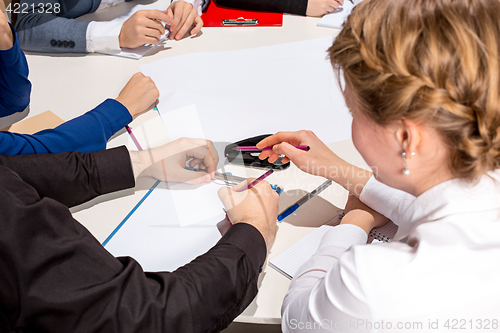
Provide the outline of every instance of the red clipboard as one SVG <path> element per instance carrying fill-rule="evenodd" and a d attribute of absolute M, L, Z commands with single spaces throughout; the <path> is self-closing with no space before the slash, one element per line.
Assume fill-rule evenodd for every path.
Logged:
<path fill-rule="evenodd" d="M 230 27 L 239 26 L 243 27 L 262 26 L 282 26 L 283 18 L 283 13 L 275 13 L 254 11 L 235 9 L 220 6 L 211 1 L 201 17 L 204 23 L 204 27 Z"/>

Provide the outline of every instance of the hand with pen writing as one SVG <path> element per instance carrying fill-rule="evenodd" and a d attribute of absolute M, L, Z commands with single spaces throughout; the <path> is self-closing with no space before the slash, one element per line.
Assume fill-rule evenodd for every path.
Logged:
<path fill-rule="evenodd" d="M 147 150 L 137 152 L 131 151 L 130 153 L 135 177 L 152 177 L 161 181 L 174 182 L 193 184 L 207 183 L 214 179 L 215 172 L 219 159 L 217 152 L 212 142 L 208 140 L 200 139 L 180 138 L 165 145 Z M 189 162 L 189 167 L 199 169 L 200 171 L 185 170 L 186 162 Z"/>
<path fill-rule="evenodd" d="M 355 196 L 350 194 L 344 210 L 344 216 L 340 224 L 351 224 L 356 225 L 364 230 L 369 235 L 370 230 L 376 227 L 380 227 L 386 224 L 390 220 L 378 212 L 377 212 L 372 209 L 363 203 Z"/>
<path fill-rule="evenodd" d="M 306 16 L 320 17 L 324 15 L 332 12 L 344 3 L 344 0 L 308 0 L 306 12 Z"/>
<path fill-rule="evenodd" d="M 164 24 L 170 25 L 173 21 L 166 11 L 154 10 L 140 10 L 135 13 L 123 23 L 119 36 L 119 44 L 121 48 L 136 48 L 145 44 L 150 44 L 154 45 L 157 44 L 163 34 L 165 34 L 165 28 Z"/>
<path fill-rule="evenodd" d="M 345 161 L 338 156 L 327 146 L 311 131 L 302 130 L 295 132 L 279 132 L 260 141 L 257 145 L 258 148 L 271 147 L 274 149 L 261 152 L 259 156 L 260 159 L 267 159 L 272 163 L 276 161 L 280 155 L 285 155 L 282 161 L 285 163 L 291 161 L 301 170 L 310 174 L 320 176 L 334 181 L 358 197 L 362 189 L 372 174 L 371 172 L 355 166 Z M 306 151 L 295 148 L 294 146 L 309 146 L 309 150 Z"/>
<path fill-rule="evenodd" d="M 268 182 L 264 181 L 259 182 L 253 187 L 247 190 L 240 192 L 246 185 L 251 183 L 254 179 L 250 178 L 245 181 L 231 188 L 225 187 L 218 190 L 218 195 L 227 211 L 228 216 L 232 224 L 241 223 L 246 223 L 255 227 L 262 235 L 268 247 L 274 238 L 276 233 L 276 224 L 278 212 L 278 205 L 279 195 L 273 190 Z"/>

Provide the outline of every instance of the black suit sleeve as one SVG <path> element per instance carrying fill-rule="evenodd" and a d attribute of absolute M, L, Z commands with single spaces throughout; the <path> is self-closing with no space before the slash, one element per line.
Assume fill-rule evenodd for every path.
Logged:
<path fill-rule="evenodd" d="M 216 245 L 205 254 L 173 272 L 144 273 L 138 263 L 131 258 L 113 258 L 82 225 L 73 219 L 66 206 L 50 198 L 41 198 L 37 191 L 11 170 L 0 166 L 0 220 L 2 231 L 0 235 L 0 269 L 2 276 L 0 287 L 0 331 L 37 332 L 178 332 L 186 333 L 218 332 L 227 326 L 252 300 L 256 294 L 258 274 L 266 256 L 266 245 L 259 231 L 249 224 L 239 224 L 232 226 Z"/>
<path fill-rule="evenodd" d="M 264 11 L 282 13 L 287 13 L 305 16 L 307 8 L 308 0 L 212 0 L 219 5 L 232 8 L 236 8 L 250 10 Z"/>
<path fill-rule="evenodd" d="M 135 183 L 130 157 L 127 148 L 123 146 L 116 148 L 90 153 L 73 152 L 69 153 L 47 154 L 16 155 L 10 156 L 0 154 L 0 165 L 9 168 L 18 174 L 21 179 L 36 189 L 40 197 L 48 197 L 56 200 L 70 207 L 87 201 L 99 195 L 133 187 Z"/>

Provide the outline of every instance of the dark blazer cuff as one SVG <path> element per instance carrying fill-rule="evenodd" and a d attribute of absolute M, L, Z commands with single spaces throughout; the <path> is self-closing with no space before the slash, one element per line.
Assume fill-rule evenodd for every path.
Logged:
<path fill-rule="evenodd" d="M 125 189 L 132 188 L 136 185 L 129 153 L 127 148 L 123 146 L 118 147 L 96 152 L 93 153 L 94 159 L 96 163 L 96 167 L 98 172 L 99 181 L 101 188 L 100 194 L 103 194 Z"/>
<path fill-rule="evenodd" d="M 256 272 L 260 273 L 266 258 L 267 252 L 266 244 L 264 239 L 260 232 L 252 225 L 245 223 L 238 223 L 231 226 L 217 244 L 231 244 L 241 249 L 247 256 Z"/>

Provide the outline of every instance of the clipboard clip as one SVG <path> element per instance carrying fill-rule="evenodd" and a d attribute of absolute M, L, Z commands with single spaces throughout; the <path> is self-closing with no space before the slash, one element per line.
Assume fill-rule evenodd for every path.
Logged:
<path fill-rule="evenodd" d="M 258 25 L 259 21 L 258 19 L 245 19 L 244 17 L 240 17 L 236 19 L 224 19 L 223 18 L 222 23 L 224 26 L 237 25 Z"/>

